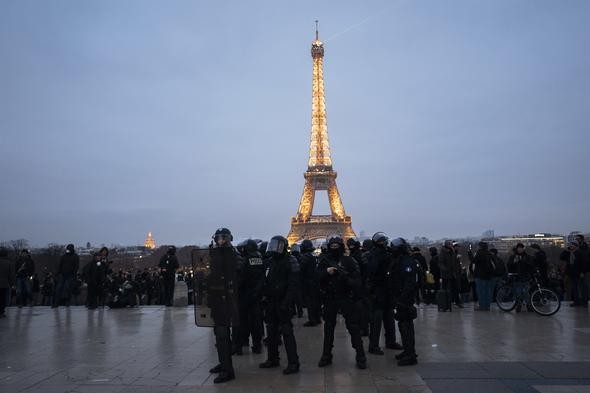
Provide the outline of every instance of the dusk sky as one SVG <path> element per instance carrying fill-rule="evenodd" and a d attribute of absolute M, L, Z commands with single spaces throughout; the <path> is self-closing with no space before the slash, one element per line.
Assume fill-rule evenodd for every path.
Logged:
<path fill-rule="evenodd" d="M 320 19 L 320 35 L 325 47 L 324 69 L 328 123 L 333 162 L 342 199 L 357 234 L 384 231 L 393 236 L 460 237 L 494 229 L 497 234 L 590 231 L 590 1 L 329 1 L 61 1 L 1 0 L 0 11 L 0 240 L 26 238 L 35 246 L 52 242 L 140 244 L 150 230 L 158 243 L 204 244 L 218 226 L 230 227 L 237 239 L 287 234 L 301 196 L 308 157 L 310 131 L 312 60 L 310 54 L 315 19 Z M 316 212 L 327 213 L 327 198 L 321 199 Z"/>

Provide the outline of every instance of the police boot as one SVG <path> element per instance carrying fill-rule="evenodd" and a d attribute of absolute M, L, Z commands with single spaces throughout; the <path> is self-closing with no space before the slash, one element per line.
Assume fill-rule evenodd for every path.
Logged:
<path fill-rule="evenodd" d="M 293 364 L 289 364 L 283 371 L 283 374 L 286 375 L 297 373 L 299 372 L 300 365 L 297 363 Z"/>
<path fill-rule="evenodd" d="M 235 375 L 233 371 L 234 370 L 230 371 L 224 371 L 220 372 L 213 382 L 216 384 L 219 383 L 223 383 L 235 379 Z"/>
<path fill-rule="evenodd" d="M 277 360 L 267 360 L 264 362 L 259 364 L 259 368 L 275 368 L 280 366 L 280 362 Z"/>
<path fill-rule="evenodd" d="M 356 365 L 358 369 L 366 369 L 367 367 L 366 358 L 363 346 L 362 345 L 362 340 L 359 347 L 358 345 L 356 348 Z"/>
<path fill-rule="evenodd" d="M 396 355 L 395 354 L 395 359 L 398 360 L 400 360 L 405 357 L 408 356 L 406 352 L 407 351 L 404 351 L 400 353 Z M 415 356 L 416 357 L 418 357 L 417 353 Z"/>
<path fill-rule="evenodd" d="M 209 370 L 210 373 L 219 373 L 223 371 L 223 368 L 221 364 L 219 364 Z"/>
<path fill-rule="evenodd" d="M 384 355 L 384 353 L 382 349 L 378 347 L 370 347 L 368 350 L 368 351 L 370 354 L 379 355 Z"/>
<path fill-rule="evenodd" d="M 332 364 L 332 355 L 331 353 L 329 354 L 323 354 L 321 357 L 319 362 L 318 363 L 318 367 L 324 367 Z"/>
<path fill-rule="evenodd" d="M 357 353 L 356 360 L 356 365 L 358 369 L 366 369 L 367 367 L 367 363 L 365 355 L 359 356 Z"/>
<path fill-rule="evenodd" d="M 404 349 L 402 345 L 396 342 L 392 342 L 394 343 L 390 343 L 386 344 L 386 348 L 388 349 L 397 350 L 402 350 Z"/>
<path fill-rule="evenodd" d="M 418 363 L 417 360 L 417 355 L 411 355 L 407 354 L 406 356 L 402 358 L 397 362 L 398 366 L 408 366 L 415 365 Z"/>

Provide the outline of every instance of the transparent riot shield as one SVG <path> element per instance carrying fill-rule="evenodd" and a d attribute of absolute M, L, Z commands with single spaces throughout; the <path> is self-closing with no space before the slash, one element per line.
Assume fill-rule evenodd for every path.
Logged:
<path fill-rule="evenodd" d="M 237 264 L 237 255 L 232 247 L 221 247 L 219 248 L 193 249 L 191 256 L 194 275 L 194 299 L 195 322 L 197 326 L 205 327 L 222 326 L 232 326 L 237 325 L 238 320 L 236 270 Z"/>

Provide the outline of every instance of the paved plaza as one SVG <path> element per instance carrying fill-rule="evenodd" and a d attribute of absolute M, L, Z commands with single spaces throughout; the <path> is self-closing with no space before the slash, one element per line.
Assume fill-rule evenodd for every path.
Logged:
<path fill-rule="evenodd" d="M 229 392 L 283 393 L 298 392 L 372 392 L 526 392 L 559 393 L 590 392 L 590 315 L 587 309 L 571 309 L 565 305 L 555 317 L 541 317 L 531 313 L 504 313 L 494 309 L 491 313 L 480 313 L 468 308 L 440 314 L 432 305 L 420 309 L 416 323 L 418 367 L 397 367 L 392 357 L 398 352 L 388 350 L 385 356 L 368 355 L 368 370 L 356 370 L 354 363 L 354 353 L 342 321 L 337 328 L 333 365 L 324 369 L 316 367 L 321 351 L 322 327 L 303 328 L 303 319 L 294 319 L 302 367 L 300 374 L 283 376 L 280 369 L 262 370 L 257 367 L 266 357 L 249 353 L 234 358 L 237 380 L 221 385 L 215 385 L 208 369 L 216 364 L 216 353 L 211 329 L 195 327 L 191 308 L 167 308 L 152 306 L 130 309 L 88 311 L 82 307 L 52 309 L 45 307 L 7 309 L 8 318 L 0 320 L 0 392 L 76 392 L 101 393 L 134 392 L 140 393 Z M 281 362 L 285 367 L 286 357 L 283 353 Z"/>

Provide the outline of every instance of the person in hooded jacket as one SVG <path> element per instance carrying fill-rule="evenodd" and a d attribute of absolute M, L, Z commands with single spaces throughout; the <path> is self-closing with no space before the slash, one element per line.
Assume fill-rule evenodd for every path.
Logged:
<path fill-rule="evenodd" d="M 299 264 L 295 258 L 288 254 L 288 240 L 282 236 L 274 236 L 269 242 L 267 248 L 268 258 L 266 262 L 265 282 L 262 290 L 266 324 L 268 336 L 267 345 L 267 360 L 259 365 L 260 368 L 274 368 L 280 366 L 280 361 L 278 347 L 279 334 L 282 334 L 285 349 L 287 354 L 288 366 L 282 372 L 286 375 L 299 372 L 299 358 L 297 352 L 297 346 L 293 330 L 291 306 L 297 295 L 297 288 L 299 284 Z"/>
<path fill-rule="evenodd" d="M 361 277 L 358 265 L 354 258 L 344 255 L 345 249 L 343 239 L 339 236 L 332 236 L 327 241 L 328 252 L 318 265 L 318 273 L 320 286 L 322 290 L 324 307 L 324 334 L 323 351 L 318 366 L 323 367 L 332 364 L 332 352 L 337 315 L 340 310 L 344 318 L 346 326 L 351 338 L 352 347 L 356 350 L 356 364 L 359 369 L 366 369 L 366 358 L 360 331 L 360 316 L 359 303 L 361 299 Z"/>
<path fill-rule="evenodd" d="M 74 281 L 78 272 L 79 266 L 79 256 L 75 253 L 75 248 L 73 244 L 68 244 L 64 254 L 60 259 L 57 274 L 57 282 L 53 299 L 52 308 L 56 308 L 60 303 L 69 307 Z"/>

